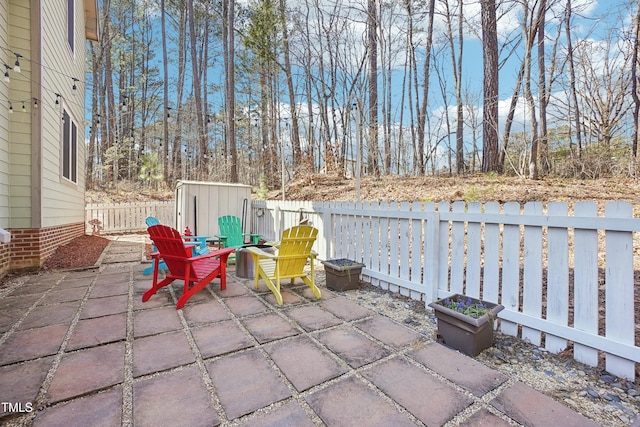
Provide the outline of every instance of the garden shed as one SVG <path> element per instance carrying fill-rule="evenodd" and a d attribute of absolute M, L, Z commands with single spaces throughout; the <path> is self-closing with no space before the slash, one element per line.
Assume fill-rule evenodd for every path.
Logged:
<path fill-rule="evenodd" d="M 243 221 L 245 233 L 249 231 L 251 225 L 247 223 L 249 217 L 248 212 L 251 205 L 251 186 L 242 184 L 192 181 L 178 181 L 176 188 L 176 228 L 182 232 L 188 226 L 194 235 L 200 235 L 213 236 L 219 232 L 217 218 L 226 215 L 233 215 L 239 217 Z"/>

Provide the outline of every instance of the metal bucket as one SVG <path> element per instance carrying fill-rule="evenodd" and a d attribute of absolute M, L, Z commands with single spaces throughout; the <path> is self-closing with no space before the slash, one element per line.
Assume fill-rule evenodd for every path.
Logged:
<path fill-rule="evenodd" d="M 255 272 L 254 264 L 253 259 L 250 252 L 245 248 L 250 247 L 255 247 L 272 254 L 275 253 L 275 247 L 268 245 L 247 245 L 237 249 L 235 254 L 236 270 L 236 276 L 242 278 L 254 278 Z"/>

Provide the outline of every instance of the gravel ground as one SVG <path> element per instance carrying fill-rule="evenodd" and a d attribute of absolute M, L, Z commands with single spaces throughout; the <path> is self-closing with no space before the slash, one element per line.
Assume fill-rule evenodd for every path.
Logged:
<path fill-rule="evenodd" d="M 477 356 L 477 360 L 550 396 L 603 426 L 628 426 L 636 420 L 640 424 L 640 386 L 637 382 L 631 382 L 617 378 L 598 368 L 593 368 L 575 361 L 568 355 L 549 353 L 546 349 L 532 345 L 520 339 L 497 333 L 494 346 Z M 369 285 L 362 284 L 361 289 L 343 292 L 344 296 L 357 302 L 363 306 L 397 321 L 435 340 L 437 327 L 435 316 L 424 308 L 424 303 Z"/>

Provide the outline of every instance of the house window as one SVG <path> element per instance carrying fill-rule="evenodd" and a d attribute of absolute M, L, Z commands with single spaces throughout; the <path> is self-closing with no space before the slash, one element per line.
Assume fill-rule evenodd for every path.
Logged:
<path fill-rule="evenodd" d="M 77 183 L 77 125 L 71 118 L 68 112 L 64 109 L 63 114 L 63 124 L 62 147 L 62 173 L 63 177 L 72 182 Z"/>
<path fill-rule="evenodd" d="M 67 0 L 67 34 L 69 46 L 73 54 L 75 45 L 75 0 Z"/>

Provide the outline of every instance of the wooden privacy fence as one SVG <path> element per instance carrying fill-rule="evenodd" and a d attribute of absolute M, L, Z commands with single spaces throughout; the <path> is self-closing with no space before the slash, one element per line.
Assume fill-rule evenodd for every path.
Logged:
<path fill-rule="evenodd" d="M 175 201 L 155 201 L 153 202 L 137 202 L 117 203 L 95 204 L 86 204 L 85 209 L 85 215 L 86 233 L 91 234 L 99 228 L 99 234 L 112 234 L 145 231 L 147 228 L 145 221 L 148 216 L 154 216 L 159 219 L 161 223 L 171 225 L 175 223 Z"/>
<path fill-rule="evenodd" d="M 570 210 L 566 203 L 550 203 L 545 207 L 540 203 L 464 203 L 342 203 L 254 201 L 252 205 L 252 232 L 262 233 L 267 240 L 277 240 L 280 230 L 298 223 L 301 215 L 319 229 L 317 251 L 321 259 L 346 257 L 364 262 L 363 281 L 429 303 L 435 299 L 458 293 L 503 304 L 505 308 L 499 315 L 498 327 L 503 333 L 519 337 L 556 353 L 570 348 L 575 359 L 591 366 L 597 366 L 602 355 L 605 370 L 621 377 L 635 379 L 636 363 L 640 363 L 640 308 L 633 306 L 640 290 L 634 283 L 634 277 L 640 220 L 633 217 L 631 203 L 613 202 L 607 204 L 602 216 L 598 216 L 598 206 L 591 202 L 576 203 Z"/>

